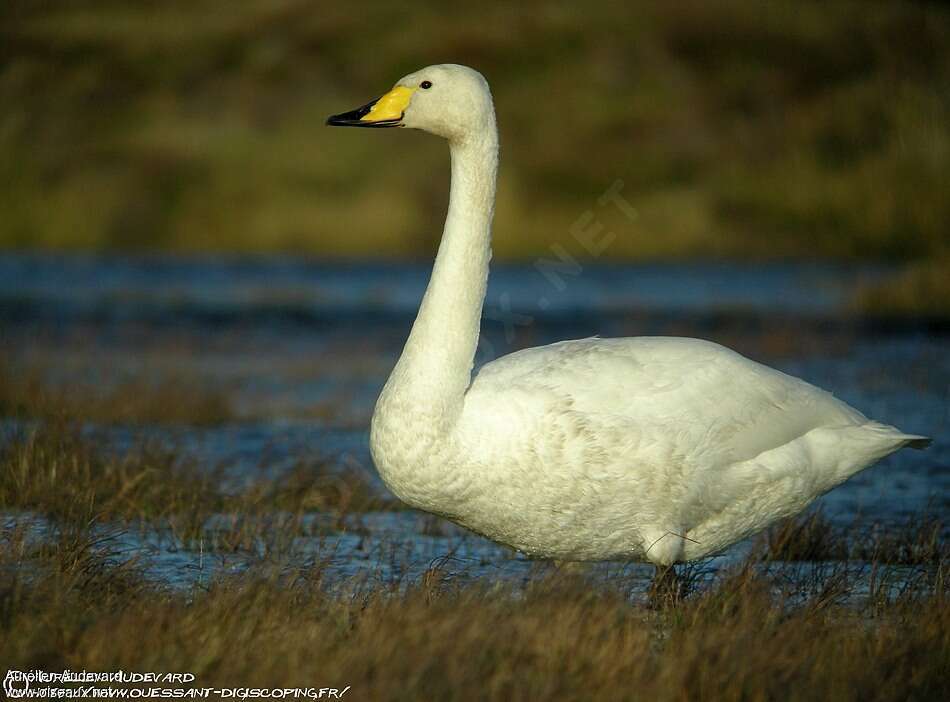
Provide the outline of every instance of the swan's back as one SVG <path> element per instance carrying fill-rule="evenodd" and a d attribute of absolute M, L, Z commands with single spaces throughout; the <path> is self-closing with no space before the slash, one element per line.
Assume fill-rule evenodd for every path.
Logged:
<path fill-rule="evenodd" d="M 572 412 L 625 418 L 640 428 L 659 426 L 666 432 L 678 434 L 684 449 L 715 451 L 720 461 L 742 461 L 785 443 L 819 426 L 861 425 L 869 421 L 862 413 L 813 385 L 753 361 L 717 343 L 695 339 L 671 337 L 636 337 L 613 339 L 593 338 L 567 341 L 513 353 L 482 366 L 469 391 L 466 402 L 483 412 L 517 397 L 521 401 L 537 399 L 536 411 L 546 411 L 545 403 L 569 404 Z"/>

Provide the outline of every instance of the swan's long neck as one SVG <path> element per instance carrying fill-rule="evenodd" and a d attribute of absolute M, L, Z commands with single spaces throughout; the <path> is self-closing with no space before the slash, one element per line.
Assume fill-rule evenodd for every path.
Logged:
<path fill-rule="evenodd" d="M 451 186 L 448 211 L 443 234 L 431 278 L 406 345 L 386 388 L 387 392 L 396 393 L 419 412 L 451 422 L 461 408 L 465 392 L 470 384 L 472 367 L 479 336 L 481 312 L 485 295 L 491 252 L 490 241 L 496 182 L 498 141 L 493 114 L 482 130 L 463 141 L 450 142 L 451 160 Z"/>

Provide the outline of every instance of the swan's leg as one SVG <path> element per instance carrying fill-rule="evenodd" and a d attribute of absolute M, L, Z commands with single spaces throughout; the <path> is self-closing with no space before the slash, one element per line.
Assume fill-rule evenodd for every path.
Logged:
<path fill-rule="evenodd" d="M 648 600 L 651 606 L 658 608 L 672 605 L 679 601 L 685 593 L 683 583 L 675 571 L 673 563 L 684 561 L 685 536 L 681 536 L 684 531 L 671 525 L 667 528 L 656 527 L 643 530 L 643 544 L 647 559 L 655 565 L 655 575 L 648 591 Z"/>
<path fill-rule="evenodd" d="M 684 595 L 684 584 L 673 565 L 655 565 L 655 574 L 647 594 L 649 605 L 657 609 L 674 605 L 680 601 Z"/>

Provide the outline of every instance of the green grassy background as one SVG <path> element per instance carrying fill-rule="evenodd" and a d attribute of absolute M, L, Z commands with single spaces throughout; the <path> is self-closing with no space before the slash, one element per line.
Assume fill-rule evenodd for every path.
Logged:
<path fill-rule="evenodd" d="M 569 235 L 570 226 L 617 178 L 640 215 L 634 222 L 603 209 L 602 220 L 617 236 L 605 255 L 616 259 L 690 257 L 829 257 L 895 260 L 947 260 L 950 234 L 950 7 L 923 2 L 666 2 L 660 3 L 484 2 L 456 7 L 424 0 L 403 3 L 363 0 L 357 5 L 309 0 L 44 0 L 3 0 L 0 17 L 0 247 L 96 250 L 299 252 L 323 256 L 429 257 L 442 228 L 449 161 L 441 140 L 417 132 L 326 129 L 325 116 L 362 104 L 386 90 L 399 76 L 431 62 L 462 62 L 481 69 L 493 86 L 502 135 L 502 172 L 496 222 L 496 251 L 500 258 L 532 258 L 558 243 L 579 256 L 585 253 Z"/>

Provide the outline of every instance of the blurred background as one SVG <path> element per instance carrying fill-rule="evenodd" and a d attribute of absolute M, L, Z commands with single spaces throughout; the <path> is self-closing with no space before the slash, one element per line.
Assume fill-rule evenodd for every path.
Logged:
<path fill-rule="evenodd" d="M 502 147 L 492 275 L 478 362 L 527 346 L 579 336 L 665 334 L 707 337 L 827 388 L 874 417 L 938 439 L 929 453 L 901 453 L 830 494 L 824 504 L 836 519 L 868 513 L 885 518 L 930 509 L 950 515 L 950 274 L 950 4 L 937 2 L 747 1 L 466 3 L 286 0 L 4 0 L 0 5 L 0 415 L 14 424 L 65 414 L 120 447 L 143 435 L 179 446 L 201 466 L 228 464 L 245 476 L 266 475 L 302 455 L 323 455 L 331 466 L 359 466 L 376 491 L 366 436 L 374 401 L 400 351 L 425 286 L 445 214 L 450 167 L 444 142 L 413 131 L 327 129 L 325 118 L 378 97 L 403 75 L 431 63 L 462 62 L 483 71 L 494 92 Z M 590 211 L 613 237 L 603 251 L 587 252 L 571 234 L 571 226 Z M 598 203 L 619 182 L 635 217 Z"/>
<path fill-rule="evenodd" d="M 641 215 L 636 227 L 622 230 L 609 255 L 616 259 L 830 257 L 908 262 L 946 254 L 950 239 L 950 12 L 945 4 L 929 2 L 687 2 L 665 3 L 477 2 L 447 12 L 444 3 L 363 1 L 358 12 L 345 4 L 302 0 L 188 1 L 7 0 L 0 11 L 0 145 L 2 149 L 0 245 L 20 248 L 202 252 L 298 252 L 321 257 L 429 257 L 440 230 L 447 187 L 447 155 L 440 140 L 413 133 L 355 133 L 323 128 L 324 117 L 374 99 L 407 72 L 438 61 L 470 64 L 486 74 L 495 95 L 503 147 L 496 248 L 502 260 L 537 257 L 616 178 Z"/>

